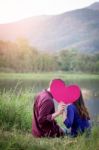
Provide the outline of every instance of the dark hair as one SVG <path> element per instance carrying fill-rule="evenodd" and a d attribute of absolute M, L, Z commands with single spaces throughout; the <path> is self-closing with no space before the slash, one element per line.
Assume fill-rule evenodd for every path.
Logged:
<path fill-rule="evenodd" d="M 91 119 L 90 118 L 87 108 L 85 106 L 82 94 L 80 91 L 80 96 L 78 100 L 73 103 L 77 108 L 78 110 L 78 112 L 81 118 L 87 119 Z"/>

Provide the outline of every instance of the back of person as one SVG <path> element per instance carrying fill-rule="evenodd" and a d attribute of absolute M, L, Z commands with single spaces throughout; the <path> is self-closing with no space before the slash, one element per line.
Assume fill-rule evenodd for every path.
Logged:
<path fill-rule="evenodd" d="M 67 128 L 71 128 L 71 136 L 75 137 L 76 136 L 80 133 L 80 134 L 84 133 L 88 128 L 89 131 L 90 125 L 89 121 L 90 119 L 89 114 L 86 107 L 85 106 L 83 99 L 82 94 L 81 94 L 78 100 L 77 100 L 73 103 L 67 106 L 67 108 L 66 112 L 67 116 L 64 122 L 64 124 L 65 124 Z"/>
<path fill-rule="evenodd" d="M 55 109 L 52 95 L 51 94 L 51 93 L 46 90 L 44 90 L 36 96 L 34 104 L 33 113 L 32 129 L 32 132 L 33 136 L 38 137 L 58 137 L 63 135 L 63 132 L 60 127 L 56 124 L 55 120 L 52 120 L 52 115 L 55 111 Z"/>
<path fill-rule="evenodd" d="M 74 104 L 70 104 L 72 105 L 69 105 L 67 109 L 72 109 L 72 112 L 74 112 L 74 117 L 71 127 L 71 135 L 76 136 L 79 134 L 81 134 L 90 127 L 89 120 L 84 118 L 80 118 L 82 117 L 80 116 L 77 108 Z"/>

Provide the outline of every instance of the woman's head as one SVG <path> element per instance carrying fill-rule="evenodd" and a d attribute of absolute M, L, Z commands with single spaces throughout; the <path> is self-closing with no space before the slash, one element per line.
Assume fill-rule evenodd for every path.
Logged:
<path fill-rule="evenodd" d="M 82 94 L 80 91 L 80 96 L 77 101 L 76 100 L 73 104 L 77 107 L 79 115 L 82 117 L 80 118 L 89 119 L 90 119 L 88 111 L 86 107 L 85 106 L 85 105 Z"/>

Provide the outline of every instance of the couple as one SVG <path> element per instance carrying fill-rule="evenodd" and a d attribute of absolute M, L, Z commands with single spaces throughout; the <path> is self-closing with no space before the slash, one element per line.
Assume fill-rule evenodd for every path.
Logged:
<path fill-rule="evenodd" d="M 51 81 L 48 89 L 44 90 L 38 94 L 35 98 L 33 109 L 33 113 L 32 128 L 32 135 L 36 137 L 58 137 L 66 135 L 68 135 L 68 129 L 70 129 L 69 135 L 72 137 L 76 137 L 79 133 L 82 133 L 90 127 L 89 121 L 90 119 L 89 114 L 86 107 L 85 106 L 81 92 L 80 90 L 80 97 L 74 102 L 68 105 L 66 110 L 66 104 L 62 102 L 59 103 L 58 108 L 55 112 L 55 108 L 53 98 L 54 100 L 54 98 L 50 88 L 54 81 L 58 79 L 55 79 Z M 63 129 L 56 123 L 55 118 L 59 116 L 59 115 L 63 114 L 63 123 L 65 124 L 66 128 L 67 129 Z M 64 82 L 63 80 L 62 82 Z"/>

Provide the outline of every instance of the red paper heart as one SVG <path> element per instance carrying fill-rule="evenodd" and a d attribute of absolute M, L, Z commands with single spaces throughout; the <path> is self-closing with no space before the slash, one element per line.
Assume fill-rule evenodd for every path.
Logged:
<path fill-rule="evenodd" d="M 56 79 L 54 80 L 53 80 L 50 86 L 50 90 L 54 98 L 57 102 L 61 102 L 61 101 L 67 104 L 70 103 L 72 103 L 77 100 L 80 96 L 80 89 L 78 85 L 72 85 L 66 86 L 64 82 L 65 81 L 63 81 L 60 79 Z"/>
<path fill-rule="evenodd" d="M 66 91 L 65 90 L 66 94 L 66 98 L 65 96 L 63 102 L 66 103 L 66 104 L 75 102 L 77 99 L 78 101 L 78 99 L 80 96 L 80 89 L 78 85 L 70 85 L 65 87 Z"/>
<path fill-rule="evenodd" d="M 63 81 L 60 79 L 55 79 L 51 82 L 50 89 L 50 90 L 54 98 L 57 102 L 64 101 L 64 97 L 66 97 L 65 86 L 66 86 L 64 82 L 65 81 Z"/>

